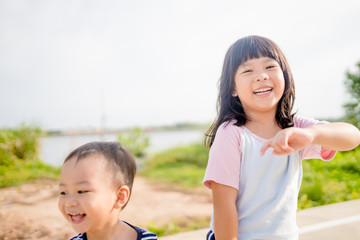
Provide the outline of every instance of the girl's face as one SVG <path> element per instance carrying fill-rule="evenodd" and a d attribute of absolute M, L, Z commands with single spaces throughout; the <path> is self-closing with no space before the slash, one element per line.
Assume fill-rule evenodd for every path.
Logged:
<path fill-rule="evenodd" d="M 244 109 L 245 113 L 249 116 L 255 113 L 263 113 L 271 111 L 275 114 L 277 105 L 283 94 L 284 93 L 285 83 L 283 72 L 278 62 L 272 58 L 266 57 L 261 57 L 248 60 L 239 66 L 235 74 L 235 88 L 231 96 L 239 97 Z"/>
<path fill-rule="evenodd" d="M 107 163 L 103 156 L 95 154 L 78 161 L 74 158 L 70 159 L 64 164 L 61 172 L 60 185 L 60 194 L 58 204 L 59 209 L 64 216 L 71 224 L 75 231 L 79 233 L 88 232 L 86 233 L 98 235 L 116 222 L 117 222 L 118 216 L 114 207 L 117 197 L 115 188 L 113 184 L 112 177 L 107 168 Z"/>

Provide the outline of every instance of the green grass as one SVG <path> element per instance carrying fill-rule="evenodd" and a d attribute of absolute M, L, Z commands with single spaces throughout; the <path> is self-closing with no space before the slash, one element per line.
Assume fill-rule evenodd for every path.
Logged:
<path fill-rule="evenodd" d="M 171 183 L 175 183 L 183 187 L 194 187 L 201 186 L 203 175 L 207 164 L 208 150 L 201 144 L 194 144 L 187 146 L 180 146 L 157 154 L 144 163 L 144 169 L 140 172 L 142 175 L 159 182 Z"/>
<path fill-rule="evenodd" d="M 58 179 L 60 175 L 60 168 L 53 167 L 48 165 L 44 163 L 39 160 L 34 160 L 32 161 L 22 162 L 18 162 L 15 164 L 10 166 L 6 166 L 0 165 L 0 188 L 15 185 L 33 180 L 40 178 L 47 178 Z"/>
<path fill-rule="evenodd" d="M 334 159 L 330 161 L 323 161 L 318 159 L 304 160 L 303 165 L 304 174 L 299 196 L 299 209 L 301 209 L 360 198 L 360 146 L 352 151 L 344 152 L 338 152 Z M 182 187 L 187 188 L 197 187 L 201 186 L 208 159 L 208 150 L 200 144 L 193 144 L 193 145 L 177 147 L 157 154 L 145 162 L 144 169 L 139 173 L 157 182 L 176 184 Z"/>
<path fill-rule="evenodd" d="M 160 237 L 175 234 L 181 232 L 186 232 L 204 228 L 209 226 L 210 218 L 211 217 L 189 217 L 185 219 L 174 219 L 169 223 L 161 225 L 158 224 L 154 222 L 152 222 L 145 226 L 141 226 L 141 227 L 150 231 L 156 234 Z"/>
<path fill-rule="evenodd" d="M 3 187 L 14 185 L 40 178 L 58 178 L 60 174 L 60 168 L 51 167 L 39 160 L 39 140 L 43 133 L 39 127 L 24 124 L 19 127 L 14 129 L 0 129 L 0 188 Z"/>
<path fill-rule="evenodd" d="M 330 161 L 322 161 L 317 159 L 307 160 L 303 161 L 303 166 L 304 174 L 302 184 L 299 195 L 299 207 L 300 209 L 323 205 L 360 198 L 360 146 L 352 151 L 346 152 L 338 152 L 335 158 Z"/>

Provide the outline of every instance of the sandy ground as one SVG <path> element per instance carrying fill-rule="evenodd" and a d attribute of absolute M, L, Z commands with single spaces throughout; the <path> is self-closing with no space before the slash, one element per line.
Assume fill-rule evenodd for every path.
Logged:
<path fill-rule="evenodd" d="M 23 184 L 19 186 L 0 189 L 0 240 L 21 239 L 36 239 L 43 240 L 48 239 L 59 240 L 68 239 L 75 234 L 69 223 L 67 223 L 57 208 L 58 190 L 57 182 L 53 180 L 44 180 L 40 182 Z M 204 188 L 187 191 L 177 189 L 170 185 L 164 185 L 154 184 L 141 177 L 137 177 L 134 184 L 132 196 L 129 203 L 121 214 L 121 219 L 136 225 L 144 227 L 154 223 L 157 226 L 161 226 L 175 220 L 209 217 L 212 211 L 211 198 L 210 191 Z"/>

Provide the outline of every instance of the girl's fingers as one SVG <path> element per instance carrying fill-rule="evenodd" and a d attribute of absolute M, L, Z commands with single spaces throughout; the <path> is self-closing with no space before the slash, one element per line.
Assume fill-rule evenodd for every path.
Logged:
<path fill-rule="evenodd" d="M 288 145 L 289 144 L 285 141 L 281 141 L 281 140 L 276 141 L 275 139 L 271 140 L 270 140 L 265 143 L 264 144 L 261 149 L 260 154 L 262 156 L 264 155 L 267 149 L 272 148 L 274 148 L 273 149 L 272 153 L 275 155 L 288 155 L 293 153 L 294 151 L 294 149 Z"/>
<path fill-rule="evenodd" d="M 275 152 L 279 154 L 282 154 L 284 150 L 281 146 L 282 145 L 276 144 L 275 144 L 271 146 L 274 150 L 273 149 L 273 154 Z"/>
<path fill-rule="evenodd" d="M 279 152 L 279 153 L 283 151 L 283 148 L 280 143 L 279 145 L 276 140 L 277 139 L 271 139 L 264 143 L 263 147 L 261 148 L 260 155 L 263 156 L 267 150 L 267 149 L 272 148 L 275 150 L 272 152 Z"/>
<path fill-rule="evenodd" d="M 278 151 L 274 150 L 272 153 L 275 155 L 289 155 L 293 153 L 294 153 L 294 149 L 290 147 L 286 148 L 288 149 L 283 149 L 282 151 Z"/>
<path fill-rule="evenodd" d="M 271 143 L 272 142 L 268 141 L 264 143 L 260 151 L 260 156 L 263 156 L 268 148 L 270 148 L 271 144 Z"/>

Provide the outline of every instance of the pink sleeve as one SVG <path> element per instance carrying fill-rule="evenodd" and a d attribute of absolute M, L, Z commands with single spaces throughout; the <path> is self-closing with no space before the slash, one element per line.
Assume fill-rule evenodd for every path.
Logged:
<path fill-rule="evenodd" d="M 330 160 L 335 156 L 336 152 L 331 150 L 324 149 L 319 145 L 310 145 L 301 150 L 301 155 L 302 159 L 309 159 L 314 158 L 326 160 Z M 294 121 L 295 127 L 304 128 L 308 127 L 312 125 L 321 124 L 325 124 L 329 123 L 325 121 L 320 121 L 305 117 L 296 115 Z"/>
<path fill-rule="evenodd" d="M 211 182 L 213 181 L 225 185 L 232 187 L 238 190 L 239 188 L 240 161 L 241 159 L 241 139 L 242 129 L 232 124 L 235 122 L 231 122 L 226 125 L 224 122 L 218 129 L 214 141 L 210 149 L 209 156 L 208 164 L 206 170 L 204 178 L 203 183 L 206 187 L 211 188 Z"/>

